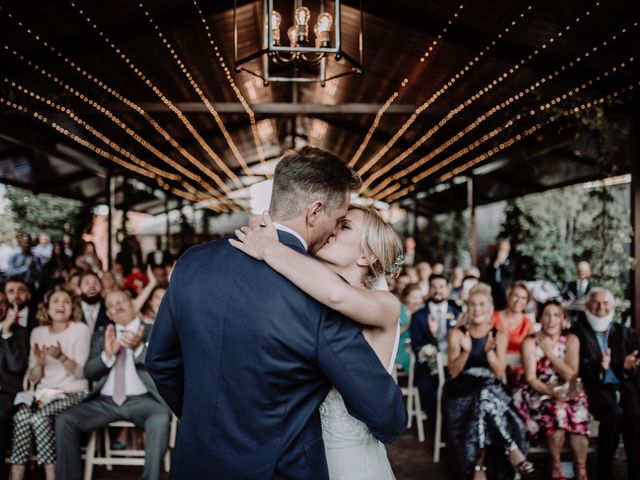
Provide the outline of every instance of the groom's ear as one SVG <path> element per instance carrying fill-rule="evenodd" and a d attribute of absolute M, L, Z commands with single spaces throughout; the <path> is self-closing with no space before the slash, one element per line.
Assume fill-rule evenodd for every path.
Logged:
<path fill-rule="evenodd" d="M 320 216 L 324 211 L 325 207 L 324 202 L 320 201 L 321 200 L 317 200 L 311 204 L 307 209 L 306 218 L 308 225 L 312 227 L 316 224 Z"/>

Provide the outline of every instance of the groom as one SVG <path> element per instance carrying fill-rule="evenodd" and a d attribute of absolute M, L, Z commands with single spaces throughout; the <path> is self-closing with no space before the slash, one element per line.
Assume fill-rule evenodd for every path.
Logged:
<path fill-rule="evenodd" d="M 333 384 L 342 395 L 350 413 L 367 424 L 374 437 L 388 443 L 405 430 L 407 420 L 401 392 L 365 340 L 358 325 L 315 301 L 265 264 L 233 248 L 226 239 L 192 248 L 179 259 L 157 316 L 145 363 L 164 399 L 181 421 L 171 473 L 173 479 L 328 479 L 318 408 Z M 281 242 L 300 252 L 317 252 L 347 212 L 350 191 L 359 187 L 361 179 L 337 157 L 318 148 L 306 147 L 285 155 L 276 168 L 270 210 Z"/>

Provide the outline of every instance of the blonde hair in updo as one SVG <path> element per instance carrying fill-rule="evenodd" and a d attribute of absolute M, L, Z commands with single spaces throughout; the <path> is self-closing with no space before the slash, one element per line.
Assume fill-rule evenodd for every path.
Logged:
<path fill-rule="evenodd" d="M 389 269 L 403 252 L 403 244 L 399 237 L 389 224 L 384 221 L 377 212 L 369 208 L 356 205 L 351 205 L 348 210 L 357 210 L 362 212 L 364 216 L 362 231 L 361 249 L 364 256 L 368 257 L 372 255 L 377 259 L 374 263 L 370 265 L 364 280 L 365 286 L 370 287 L 378 277 L 384 276 Z"/>
<path fill-rule="evenodd" d="M 469 298 L 473 295 L 480 295 L 485 296 L 492 305 L 493 305 L 492 291 L 491 287 L 487 284 L 482 282 L 480 282 L 470 289 L 469 294 Z"/>

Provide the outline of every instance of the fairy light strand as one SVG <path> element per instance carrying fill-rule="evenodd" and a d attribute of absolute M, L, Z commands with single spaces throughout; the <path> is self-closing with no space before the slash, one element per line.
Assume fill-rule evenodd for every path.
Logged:
<path fill-rule="evenodd" d="M 90 16 L 84 13 L 83 9 L 79 8 L 73 0 L 69 0 L 71 5 L 77 10 L 80 15 L 98 34 L 105 42 L 131 70 L 135 73 L 178 118 L 183 124 L 198 143 L 214 162 L 231 180 L 235 184 L 237 188 L 243 188 L 239 179 L 235 174 L 210 147 L 178 107 L 166 97 L 163 93 L 125 53 L 94 23 Z M 226 185 L 218 175 L 198 160 L 194 158 L 198 167 L 218 184 L 226 193 L 230 193 L 231 189 Z"/>
<path fill-rule="evenodd" d="M 505 141 L 463 165 L 438 178 L 439 182 L 445 181 L 453 177 L 491 157 L 503 150 L 509 147 L 543 127 L 558 120 L 563 117 L 569 116 L 594 106 L 602 104 L 629 91 L 633 91 L 640 84 L 640 80 L 633 84 L 598 99 L 592 100 L 575 107 L 570 108 L 556 115 L 553 115 L 546 120 L 526 129 L 521 133 Z M 387 202 L 394 202 L 415 190 L 415 185 L 411 185 L 396 193 L 387 198 Z"/>
<path fill-rule="evenodd" d="M 62 59 L 67 66 L 132 109 L 139 114 L 167 141 L 186 159 L 197 167 L 198 163 L 194 156 L 183 147 L 141 107 L 95 76 L 83 69 L 78 63 L 71 60 L 21 22 L 13 17 L 11 13 L 7 12 L 7 16 L 16 21 L 19 26 L 49 50 L 58 58 Z M 110 112 L 97 102 L 92 100 L 53 75 L 24 57 L 15 50 L 5 44 L 4 49 L 31 67 L 38 73 L 46 77 L 102 113 L 108 116 Z M 167 156 L 162 154 L 147 142 L 142 145 L 149 149 L 183 174 L 197 182 L 212 195 L 218 198 L 223 198 L 220 193 L 198 175 Z"/>
<path fill-rule="evenodd" d="M 362 143 L 349 163 L 349 167 L 354 167 L 357 163 L 368 145 L 373 135 L 378 128 L 383 115 L 398 97 L 400 88 L 405 88 L 410 82 L 409 78 L 404 78 L 401 83 L 399 88 L 386 100 L 382 107 L 378 110 L 374 119 Z M 432 42 L 428 48 L 419 59 L 419 63 L 424 63 L 433 52 L 444 35 L 452 24 L 454 20 L 458 18 L 460 11 L 463 9 L 464 3 L 463 1 L 457 8 L 453 16 L 442 30 Z"/>
<path fill-rule="evenodd" d="M 504 109 L 528 94 L 533 92 L 549 81 L 554 79 L 598 51 L 602 47 L 608 46 L 612 42 L 619 39 L 621 35 L 626 34 L 631 28 L 638 28 L 638 22 L 634 22 L 630 27 L 623 27 L 608 39 L 578 55 L 572 60 L 558 68 L 552 73 L 540 78 L 507 99 L 491 108 L 478 117 L 469 125 L 425 156 L 393 175 L 385 179 L 368 192 L 368 196 L 374 196 L 392 182 L 402 178 L 426 163 L 442 151 L 458 141 L 465 135 L 487 120 L 497 112 Z M 406 157 L 405 152 L 391 162 L 380 169 L 381 174 L 377 172 L 368 179 L 368 185 L 373 181 L 403 161 Z M 430 136 L 448 120 L 447 116 L 422 137 Z M 633 57 L 629 60 L 633 63 Z"/>
<path fill-rule="evenodd" d="M 413 184 L 437 172 L 446 166 L 470 152 L 482 144 L 500 133 L 523 116 L 519 114 L 507 122 L 492 130 L 489 134 L 485 135 L 468 146 L 451 155 L 437 164 L 415 176 L 411 180 Z M 603 78 L 607 78 L 610 74 L 627 67 L 630 64 L 634 62 L 634 57 L 630 57 L 626 62 L 621 62 L 619 66 L 615 66 L 592 79 L 585 82 L 579 86 L 557 95 L 550 101 L 545 102 L 536 107 L 532 108 L 529 113 L 530 118 L 547 109 L 551 106 L 562 102 L 581 92 Z M 390 188 L 375 196 L 377 199 L 386 198 L 394 189 Z"/>
<path fill-rule="evenodd" d="M 262 146 L 262 144 L 258 130 L 254 112 L 248 103 L 233 79 L 231 70 L 228 67 L 217 45 L 216 45 L 209 26 L 203 13 L 196 0 L 192 1 L 198 13 L 205 30 L 206 35 L 216 57 L 225 74 L 225 76 L 236 96 L 249 117 L 251 131 L 255 143 L 259 161 L 262 166 L 266 167 L 265 156 Z M 272 177 L 268 173 L 267 178 Z"/>
<path fill-rule="evenodd" d="M 202 89 L 178 54 L 171 42 L 167 40 L 167 36 L 160 29 L 158 25 L 142 2 L 137 5 L 141 8 L 150 24 L 153 27 L 161 41 L 191 86 L 214 119 L 233 154 L 238 161 L 245 174 L 250 177 L 254 177 L 246 162 L 229 133 L 222 119 Z"/>
<path fill-rule="evenodd" d="M 570 23 L 550 37 L 532 52 L 508 69 L 454 109 L 443 119 L 431 134 L 432 135 L 436 132 L 453 117 L 504 81 L 537 56 L 551 44 L 564 35 L 563 31 L 571 30 Z M 386 145 L 367 163 L 366 168 L 361 175 L 367 171 L 377 163 L 389 150 L 415 121 L 419 115 L 431 105 L 461 77 L 469 70 L 465 67 L 449 79 L 429 100 L 418 107 L 415 112 L 402 126 Z M 372 175 L 373 179 L 369 178 L 363 183 L 362 190 L 366 189 L 375 180 L 386 172 L 377 171 Z M 424 135 L 409 148 L 414 150 L 424 143 L 430 136 Z M 591 15 L 591 10 L 587 10 L 573 22 L 578 23 L 585 17 Z M 495 40 L 482 51 L 471 61 L 477 61 L 481 53 L 486 52 L 495 44 Z M 508 33 L 513 25 L 505 28 L 504 32 Z M 595 7 L 599 7 L 601 2 L 596 2 Z M 389 165 L 384 165 L 387 172 Z"/>

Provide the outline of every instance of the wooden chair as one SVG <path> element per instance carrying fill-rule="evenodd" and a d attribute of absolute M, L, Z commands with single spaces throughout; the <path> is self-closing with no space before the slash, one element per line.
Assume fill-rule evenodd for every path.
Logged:
<path fill-rule="evenodd" d="M 448 362 L 447 354 L 442 352 L 437 352 L 438 383 L 436 420 L 433 459 L 434 463 L 438 463 L 440 459 L 440 449 L 446 446 L 445 442 L 442 441 L 442 396 L 444 384 L 446 379 L 445 372 L 445 368 Z"/>
<path fill-rule="evenodd" d="M 106 466 L 107 470 L 112 470 L 112 465 L 144 466 L 145 449 L 135 449 L 115 450 L 111 448 L 111 442 L 109 436 L 109 427 L 118 428 L 136 428 L 133 423 L 126 421 L 117 421 L 109 423 L 106 427 L 102 428 L 102 440 L 104 456 L 99 456 L 98 450 L 99 430 L 91 432 L 86 449 L 85 461 L 84 480 L 91 480 L 93 472 L 93 465 L 102 465 Z M 178 417 L 172 416 L 170 427 L 168 448 L 164 458 L 164 468 L 166 472 L 169 472 L 171 464 L 170 451 L 175 445 Z"/>

